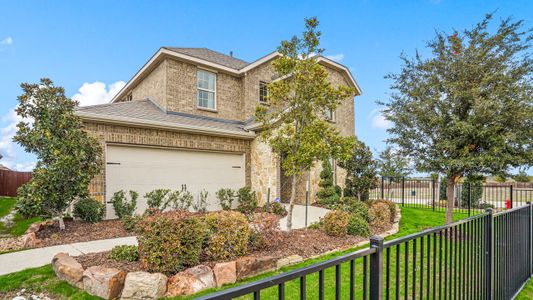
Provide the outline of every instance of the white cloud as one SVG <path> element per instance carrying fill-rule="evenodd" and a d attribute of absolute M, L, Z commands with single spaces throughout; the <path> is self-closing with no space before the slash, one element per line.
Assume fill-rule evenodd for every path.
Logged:
<path fill-rule="evenodd" d="M 374 109 L 370 114 L 371 121 L 371 125 L 373 128 L 386 129 L 392 127 L 392 123 L 385 118 L 382 113 L 379 109 Z"/>
<path fill-rule="evenodd" d="M 91 83 L 86 82 L 79 88 L 78 92 L 71 98 L 79 102 L 80 106 L 94 105 L 108 103 L 125 85 L 125 81 L 118 81 L 107 86 L 106 84 L 98 81 Z"/>
<path fill-rule="evenodd" d="M 344 54 L 343 53 L 339 53 L 339 54 L 326 55 L 326 58 L 330 59 L 337 62 L 341 62 L 344 58 Z"/>
<path fill-rule="evenodd" d="M 13 38 L 10 36 L 9 36 L 5 38 L 0 41 L 0 44 L 3 45 L 9 45 L 13 44 Z"/>
<path fill-rule="evenodd" d="M 4 157 L 0 160 L 0 164 L 1 164 L 11 169 L 21 171 L 31 171 L 35 166 L 35 161 L 20 162 L 21 158 L 19 156 L 21 149 L 13 142 L 13 138 L 17 131 L 16 125 L 23 119 L 15 113 L 15 109 L 12 109 L 5 115 L 0 118 L 0 122 L 4 125 L 0 129 L 0 154 Z"/>

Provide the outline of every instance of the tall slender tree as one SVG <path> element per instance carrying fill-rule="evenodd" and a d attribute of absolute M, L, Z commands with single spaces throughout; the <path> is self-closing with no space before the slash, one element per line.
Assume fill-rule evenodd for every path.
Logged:
<path fill-rule="evenodd" d="M 523 30 L 523 21 L 502 20 L 495 31 L 489 30 L 489 24 L 494 17 L 490 14 L 471 29 L 451 33 L 437 32 L 435 38 L 426 44 L 433 55 L 425 59 L 418 54 L 412 59 L 402 55 L 403 65 L 400 73 L 387 76 L 393 81 L 391 86 L 394 91 L 389 102 L 384 104 L 384 115 L 394 126 L 388 130 L 392 136 L 389 141 L 399 146 L 401 153 L 412 157 L 418 171 L 443 173 L 447 178 L 447 222 L 452 222 L 454 185 L 458 178 L 472 174 L 506 174 L 511 167 L 531 165 L 533 161 L 533 116 L 532 61 L 529 51 L 532 39 L 531 30 Z"/>
<path fill-rule="evenodd" d="M 331 158 L 344 159 L 350 156 L 355 141 L 354 137 L 345 137 L 323 117 L 327 112 L 333 111 L 343 102 L 353 98 L 355 91 L 351 88 L 343 85 L 333 86 L 328 79 L 328 74 L 324 67 L 319 64 L 316 58 L 324 51 L 319 46 L 321 33 L 317 29 L 320 22 L 315 17 L 304 20 L 306 29 L 301 37 L 294 37 L 287 41 L 282 41 L 278 49 L 281 56 L 273 61 L 272 65 L 278 79 L 268 85 L 268 100 L 270 104 L 268 109 L 264 106 L 258 106 L 256 113 L 256 119 L 264 125 L 261 134 L 275 152 L 284 157 L 282 167 L 285 173 L 291 177 L 292 187 L 287 222 L 287 229 L 292 229 L 292 215 L 296 194 L 297 178 L 312 167 L 317 161 Z"/>

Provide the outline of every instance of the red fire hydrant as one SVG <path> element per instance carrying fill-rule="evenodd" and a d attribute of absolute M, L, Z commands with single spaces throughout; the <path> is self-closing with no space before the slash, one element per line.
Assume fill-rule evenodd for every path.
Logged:
<path fill-rule="evenodd" d="M 511 203 L 510 199 L 506 199 L 505 204 L 506 209 L 510 209 L 511 207 Z"/>

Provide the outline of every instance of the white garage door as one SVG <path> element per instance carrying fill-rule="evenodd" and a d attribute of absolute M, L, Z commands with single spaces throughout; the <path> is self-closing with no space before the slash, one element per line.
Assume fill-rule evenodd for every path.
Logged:
<path fill-rule="evenodd" d="M 196 201 L 201 190 L 204 189 L 208 191 L 208 210 L 215 210 L 220 209 L 214 193 L 221 188 L 239 189 L 245 185 L 245 169 L 244 154 L 238 154 L 190 151 L 108 145 L 106 160 L 106 198 L 108 202 L 114 193 L 120 190 L 136 190 L 139 194 L 137 213 L 143 213 L 147 206 L 144 194 L 158 188 L 163 188 L 175 190 L 180 189 L 184 185 L 193 195 Z M 108 203 L 106 218 L 116 218 L 112 205 Z"/>

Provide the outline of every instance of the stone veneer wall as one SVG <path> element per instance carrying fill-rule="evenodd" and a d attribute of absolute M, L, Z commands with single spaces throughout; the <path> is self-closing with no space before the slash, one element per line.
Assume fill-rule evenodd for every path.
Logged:
<path fill-rule="evenodd" d="M 166 109 L 167 101 L 166 103 L 167 95 L 166 91 L 167 83 L 166 77 L 167 71 L 167 62 L 163 61 L 131 91 L 132 97 L 135 100 L 140 100 L 150 98 L 158 104 L 161 108 Z"/>
<path fill-rule="evenodd" d="M 279 197 L 279 184 L 280 180 L 279 175 L 279 167 L 277 155 L 272 152 L 270 147 L 264 142 L 260 141 L 260 139 L 256 139 L 251 142 L 251 187 L 256 193 L 260 204 L 262 205 L 266 203 L 269 180 L 271 184 L 270 195 L 270 200 L 272 201 L 277 197 Z"/>
<path fill-rule="evenodd" d="M 106 147 L 107 143 L 123 144 L 140 145 L 181 149 L 232 152 L 245 153 L 245 181 L 247 186 L 251 186 L 251 169 L 250 140 L 225 137 L 201 135 L 197 134 L 156 129 L 131 127 L 119 125 L 106 124 L 102 124 L 91 122 L 84 122 L 85 130 L 92 136 L 98 139 L 103 150 L 104 157 L 102 163 L 102 169 L 101 173 L 93 178 L 89 188 L 90 194 L 102 202 L 105 197 L 105 160 Z"/>

